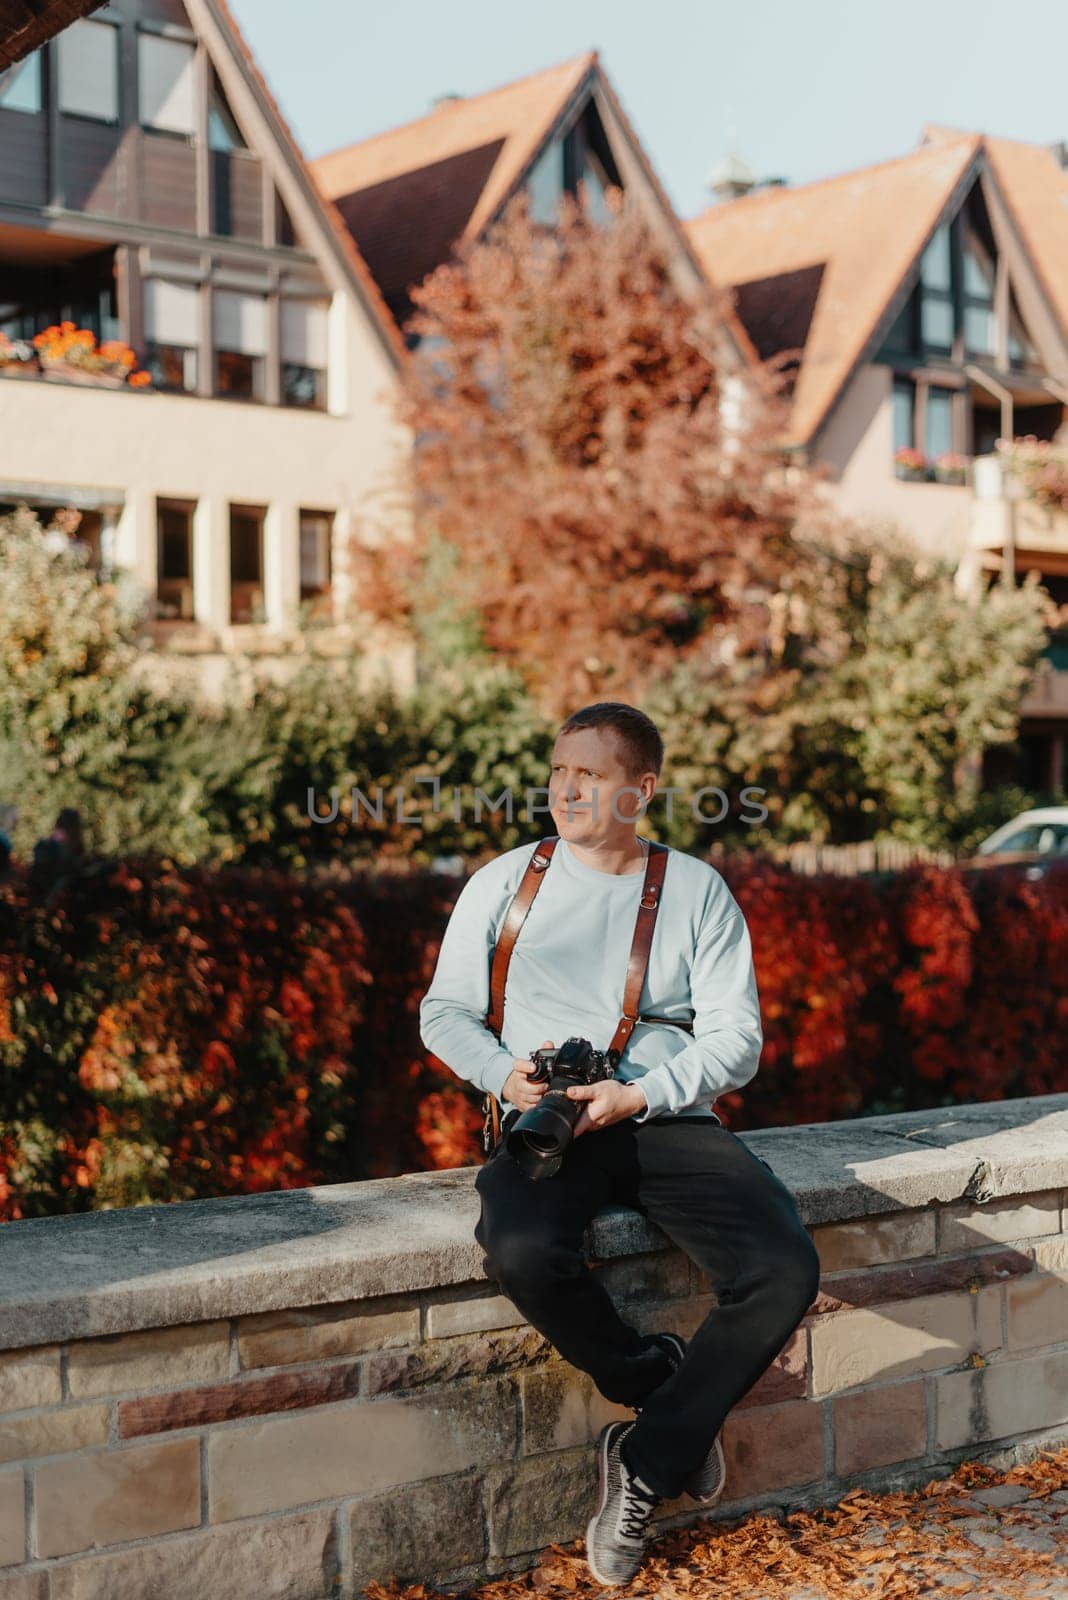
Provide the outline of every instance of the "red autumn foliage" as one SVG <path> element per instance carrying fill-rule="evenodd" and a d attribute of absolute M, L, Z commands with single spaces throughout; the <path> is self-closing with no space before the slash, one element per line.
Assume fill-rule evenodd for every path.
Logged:
<path fill-rule="evenodd" d="M 0 1215 L 5 1218 L 106 1206 L 293 1187 L 348 1177 L 347 1130 L 356 1122 L 358 1033 L 368 974 L 362 962 L 364 937 L 356 916 L 329 891 L 274 872 L 175 870 L 168 862 L 107 863 L 74 878 L 58 893 L 43 899 L 20 873 L 0 889 L 0 1067 L 3 1077 Z"/>
<path fill-rule="evenodd" d="M 541 703 L 558 711 L 606 696 L 640 701 L 643 684 L 688 659 L 705 660 L 726 629 L 739 650 L 764 650 L 775 627 L 774 602 L 809 562 L 793 533 L 802 513 L 813 528 L 819 517 L 807 477 L 784 470 L 779 442 L 784 414 L 770 370 L 748 380 L 741 417 L 721 378 L 728 340 L 718 302 L 685 296 L 645 216 L 614 194 L 607 225 L 569 195 L 551 229 L 534 221 L 521 194 L 485 238 L 466 244 L 413 292 L 412 330 L 421 340 L 402 378 L 398 417 L 415 439 L 405 497 L 413 509 L 413 539 L 356 541 L 351 554 L 363 608 L 382 621 L 408 622 L 442 599 L 475 618 L 486 649 L 518 670 Z M 426 563 L 442 541 L 459 560 L 450 572 Z"/>
<path fill-rule="evenodd" d="M 480 1097 L 422 1048 L 417 1015 L 460 882 L 431 872 L 309 881 L 270 871 L 188 869 L 141 860 L 110 865 L 44 900 L 18 872 L 0 890 L 0 1219 L 386 1176 L 480 1162 Z M 722 868 L 751 928 L 766 1039 L 760 1070 L 745 1090 L 722 1096 L 716 1111 L 735 1130 L 1068 1091 L 1068 863 L 1055 865 L 1037 882 L 1012 867 L 975 873 L 924 866 L 870 879 L 801 876 L 759 857 L 738 857 Z"/>

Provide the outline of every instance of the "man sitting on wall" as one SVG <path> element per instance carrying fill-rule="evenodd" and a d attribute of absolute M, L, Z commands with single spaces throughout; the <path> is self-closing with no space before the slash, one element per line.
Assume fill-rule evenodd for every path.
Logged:
<path fill-rule="evenodd" d="M 585 1537 L 590 1572 L 604 1586 L 629 1582 L 641 1567 L 651 1514 L 659 1500 L 687 1493 L 709 1506 L 723 1493 L 725 1470 L 719 1431 L 727 1414 L 780 1352 L 818 1292 L 819 1259 L 790 1192 L 711 1109 L 718 1094 L 747 1084 L 757 1071 L 763 1039 L 750 938 L 744 914 L 714 867 L 676 849 L 668 852 L 639 1009 L 677 1020 L 635 1024 L 611 1077 L 566 1090 L 583 1105 L 557 1171 L 535 1181 L 508 1150 L 507 1133 L 520 1114 L 538 1105 L 549 1084 L 533 1081 L 532 1051 L 573 1035 L 604 1049 L 618 1022 L 649 853 L 635 826 L 656 790 L 664 749 L 655 723 L 630 705 L 605 701 L 576 712 L 561 726 L 552 754 L 548 796 L 557 839 L 511 956 L 499 1041 L 487 1027 L 492 957 L 507 911 L 531 860 L 530 845 L 507 851 L 472 874 L 456 901 L 420 1012 L 421 1039 L 453 1072 L 509 1105 L 501 1137 L 475 1180 L 482 1211 L 475 1232 L 490 1274 L 528 1320 L 570 1363 L 591 1375 L 604 1397 L 636 1411 L 636 1420 L 607 1424 L 599 1438 L 599 1497 Z M 709 1276 L 718 1302 L 688 1341 L 668 1330 L 642 1336 L 622 1316 L 583 1256 L 584 1233 L 594 1213 L 607 1204 L 631 1205 L 649 1218 Z"/>

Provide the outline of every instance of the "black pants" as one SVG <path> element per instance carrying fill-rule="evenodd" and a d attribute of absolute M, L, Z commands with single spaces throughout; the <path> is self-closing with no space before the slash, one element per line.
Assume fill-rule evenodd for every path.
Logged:
<path fill-rule="evenodd" d="M 475 1178 L 482 1211 L 474 1235 L 486 1255 L 486 1270 L 527 1319 L 572 1365 L 590 1374 L 604 1397 L 624 1406 L 643 1408 L 624 1446 L 625 1461 L 663 1498 L 674 1498 L 703 1461 L 729 1411 L 774 1360 L 818 1294 L 819 1258 L 790 1191 L 738 1137 L 712 1118 L 668 1116 L 639 1124 L 630 1119 L 573 1138 L 557 1175 L 532 1181 L 508 1153 L 504 1136 Z M 584 1233 L 595 1212 L 612 1203 L 632 1207 L 649 1218 L 709 1276 L 717 1301 L 689 1342 L 684 1362 L 674 1374 L 664 1351 L 622 1319 L 609 1294 L 585 1262 Z"/>

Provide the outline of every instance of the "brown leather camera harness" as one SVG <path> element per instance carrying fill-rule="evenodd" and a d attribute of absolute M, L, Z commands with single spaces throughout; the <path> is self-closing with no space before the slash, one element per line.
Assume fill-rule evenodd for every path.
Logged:
<path fill-rule="evenodd" d="M 638 1012 L 669 853 L 669 848 L 649 840 L 643 888 L 639 904 L 628 963 L 621 1016 L 608 1049 L 619 1057 L 638 1022 L 668 1023 L 693 1033 L 693 1022 Z M 503 1018 L 507 973 L 514 946 L 560 838 L 552 835 L 538 842 L 501 926 L 492 961 L 490 977 L 490 1007 L 484 1025 L 500 1040 Z M 488 1156 L 500 1139 L 500 1106 L 495 1096 L 487 1092 L 484 1097 L 483 1149 Z"/>

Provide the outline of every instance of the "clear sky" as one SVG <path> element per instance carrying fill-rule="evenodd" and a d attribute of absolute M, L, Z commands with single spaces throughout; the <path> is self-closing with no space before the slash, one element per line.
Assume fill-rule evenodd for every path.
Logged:
<path fill-rule="evenodd" d="M 684 217 L 707 205 L 706 178 L 734 135 L 738 150 L 760 176 L 783 176 L 795 184 L 892 157 L 913 148 L 926 121 L 1041 142 L 1068 138 L 1068 0 L 1030 0 L 1013 7 L 1000 0 L 698 0 L 410 0 L 403 4 L 366 0 L 230 0 L 262 68 L 307 156 L 314 156 L 423 114 L 440 92 L 478 93 L 595 47 L 673 202 Z"/>

